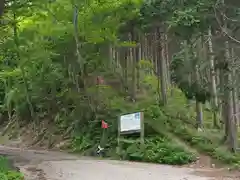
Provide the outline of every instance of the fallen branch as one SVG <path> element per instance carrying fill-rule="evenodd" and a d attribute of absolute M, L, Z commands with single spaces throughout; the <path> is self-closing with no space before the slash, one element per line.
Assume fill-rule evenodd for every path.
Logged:
<path fill-rule="evenodd" d="M 1 133 L 1 136 L 4 136 L 11 127 L 16 123 L 17 119 L 18 118 L 12 118 L 10 121 Z"/>

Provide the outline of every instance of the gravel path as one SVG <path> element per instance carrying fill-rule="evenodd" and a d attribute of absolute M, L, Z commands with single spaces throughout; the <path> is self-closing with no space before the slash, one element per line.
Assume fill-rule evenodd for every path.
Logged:
<path fill-rule="evenodd" d="M 158 165 L 142 163 L 128 162 L 108 160 L 99 160 L 91 158 L 74 156 L 66 153 L 56 152 L 42 151 L 26 150 L 15 148 L 0 146 L 0 154 L 5 154 L 14 159 L 15 163 L 25 175 L 26 180 L 114 180 L 161 180 L 216 180 L 220 178 L 215 178 L 209 173 L 197 171 L 196 169 L 175 167 L 171 166 L 163 165 Z M 213 172 L 216 170 L 212 169 L 206 171 Z M 221 178 L 227 180 L 228 178 Z M 234 178 L 229 178 L 230 179 L 236 179 Z"/>
<path fill-rule="evenodd" d="M 208 180 L 211 178 L 207 178 L 191 175 L 192 171 L 191 169 L 185 169 L 175 168 L 170 166 L 158 165 L 151 165 L 135 163 L 114 161 L 84 160 L 78 160 L 76 161 L 46 162 L 41 164 L 40 168 L 44 169 L 47 175 L 47 179 L 54 180 L 114 180 L 147 180 L 151 179 L 152 180 L 188 180 Z"/>

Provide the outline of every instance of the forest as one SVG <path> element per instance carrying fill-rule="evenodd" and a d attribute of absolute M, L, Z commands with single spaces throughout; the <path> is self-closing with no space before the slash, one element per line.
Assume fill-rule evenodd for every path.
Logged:
<path fill-rule="evenodd" d="M 214 159 L 237 168 L 240 167 L 239 141 L 240 137 L 240 88 L 238 84 L 240 75 L 240 54 L 238 50 L 240 46 L 240 2 L 233 0 L 226 1 L 222 0 L 90 0 L 86 1 L 64 0 L 2 0 L 0 6 L 0 107 L 1 137 L 7 134 L 12 138 L 28 135 L 32 140 L 31 145 L 38 146 L 43 146 L 49 149 L 58 148 L 91 155 L 102 138 L 101 120 L 106 121 L 109 125 L 105 135 L 106 156 L 119 159 L 178 165 L 186 164 L 196 161 L 200 152 Z M 136 136 L 129 137 L 123 140 L 121 151 L 116 151 L 117 144 L 118 118 L 120 114 L 144 111 L 145 135 L 144 147 L 136 141 Z M 188 147 L 194 148 L 197 152 L 192 152 Z"/>

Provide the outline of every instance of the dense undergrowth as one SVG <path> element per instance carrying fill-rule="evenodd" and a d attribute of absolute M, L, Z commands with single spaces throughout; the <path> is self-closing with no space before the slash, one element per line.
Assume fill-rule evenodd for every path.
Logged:
<path fill-rule="evenodd" d="M 129 113 L 137 111 L 143 111 L 146 121 L 150 120 L 153 121 L 162 121 L 164 126 L 164 119 L 161 119 L 162 117 L 161 111 L 156 111 L 160 107 L 151 105 L 156 101 L 156 97 L 154 94 L 156 89 L 152 91 L 144 92 L 139 93 L 138 102 L 133 103 L 125 99 L 118 94 L 120 93 L 109 86 L 100 86 L 100 96 L 102 100 L 100 104 L 101 110 L 98 114 L 97 122 L 93 122 L 91 121 L 88 127 L 79 129 L 73 136 L 72 144 L 70 148 L 76 152 L 85 152 L 85 154 L 90 155 L 94 153 L 98 144 L 103 141 L 102 136 L 103 131 L 100 125 L 100 120 L 103 119 L 111 126 L 105 133 L 104 142 L 105 140 L 106 156 L 114 158 L 129 160 L 158 163 L 169 164 L 186 164 L 195 161 L 197 157 L 197 155 L 176 143 L 174 139 L 169 138 L 165 132 L 156 132 L 156 130 L 146 123 L 145 132 L 145 142 L 143 146 L 139 142 L 139 135 L 121 138 L 121 150 L 117 151 L 117 120 L 119 115 L 123 113 Z M 156 83 L 156 79 L 151 76 L 146 76 L 142 85 L 143 87 L 152 89 L 152 84 Z M 153 94 L 152 98 L 146 98 L 148 92 Z"/>
<path fill-rule="evenodd" d="M 174 143 L 174 140 L 168 139 L 170 138 L 156 137 L 149 138 L 145 139 L 145 145 L 141 148 L 141 144 L 137 143 L 133 141 L 133 142 L 124 143 L 122 146 L 123 146 L 123 151 L 121 154 L 123 159 L 131 160 L 136 161 L 150 162 L 154 163 L 167 164 L 178 165 L 190 163 L 196 160 L 196 155 L 186 150 L 182 147 Z"/>
<path fill-rule="evenodd" d="M 106 98 L 106 94 L 109 95 L 105 90 L 111 87 L 104 87 L 103 95 L 106 99 L 110 99 L 108 110 L 109 111 L 108 115 L 101 114 L 100 117 L 105 119 L 110 125 L 110 129 L 108 129 L 106 141 L 107 152 L 108 156 L 129 160 L 142 161 L 169 164 L 184 164 L 192 162 L 196 160 L 197 154 L 192 152 L 188 149 L 177 143 L 173 136 L 177 137 L 184 142 L 190 147 L 194 147 L 199 153 L 203 153 L 210 156 L 215 159 L 225 163 L 238 166 L 240 161 L 240 155 L 229 153 L 224 146 L 220 146 L 220 144 L 222 137 L 219 129 L 211 129 L 209 123 L 211 119 L 206 120 L 206 127 L 203 132 L 199 132 L 195 127 L 194 108 L 188 104 L 184 96 L 180 90 L 174 89 L 171 96 L 169 94 L 169 105 L 164 107 L 155 103 L 157 96 L 157 79 L 152 76 L 145 76 L 142 86 L 149 90 L 148 91 L 139 93 L 139 100 L 134 103 L 127 101 L 116 94 L 112 97 Z M 141 148 L 139 143 L 131 137 L 127 137 L 123 142 L 122 152 L 116 154 L 117 139 L 116 141 L 117 129 L 117 118 L 119 114 L 134 112 L 137 111 L 144 111 L 146 131 L 145 145 Z M 75 151 L 87 152 L 95 150 L 96 146 L 101 140 L 101 133 L 100 124 L 98 124 L 98 128 L 95 128 L 95 133 L 90 133 L 86 131 L 80 135 L 74 135 L 71 148 Z M 208 111 L 204 112 L 207 116 Z M 111 89 L 112 93 L 115 90 Z M 174 135 L 169 137 L 169 134 Z"/>
<path fill-rule="evenodd" d="M 224 134 L 223 130 L 219 129 L 213 128 L 212 122 L 210 118 L 208 110 L 204 111 L 205 117 L 205 127 L 203 131 L 197 131 L 194 125 L 195 121 L 195 118 L 193 118 L 193 110 L 191 113 L 191 108 L 186 102 L 184 106 L 180 106 L 181 102 L 179 104 L 176 100 L 172 100 L 172 102 L 175 101 L 175 106 L 178 106 L 178 111 L 173 111 L 172 106 L 161 109 L 167 117 L 168 115 L 168 130 L 170 131 L 189 145 L 197 149 L 201 153 L 208 155 L 214 159 L 218 160 L 224 163 L 233 165 L 234 166 L 239 167 L 240 163 L 240 153 L 233 153 L 229 152 L 226 146 L 222 144 L 224 138 Z M 175 116 L 176 120 L 172 120 Z"/>
<path fill-rule="evenodd" d="M 2 156 L 0 156 L 0 180 L 22 180 L 24 179 L 23 175 L 19 172 L 12 170 L 9 162 L 8 159 Z"/>
<path fill-rule="evenodd" d="M 104 140 L 105 153 L 106 157 L 118 159 L 167 164 L 181 165 L 193 162 L 198 159 L 198 154 L 189 149 L 192 147 L 197 150 L 198 153 L 202 153 L 222 162 L 239 167 L 240 155 L 231 153 L 225 147 L 220 145 L 223 137 L 220 129 L 212 129 L 210 124 L 209 111 L 204 111 L 206 126 L 202 132 L 198 131 L 195 126 L 195 109 L 189 103 L 182 92 L 176 88 L 172 89 L 169 93 L 169 101 L 167 106 L 162 106 L 155 103 L 158 97 L 157 78 L 154 76 L 144 76 L 141 85 L 142 89 L 139 92 L 135 104 L 122 96 L 120 92 L 109 85 L 105 85 L 98 87 L 98 108 L 96 113 L 96 117 L 91 117 L 85 120 L 85 124 L 76 124 L 74 129 L 68 130 L 72 122 L 67 115 L 61 112 L 57 113 L 54 120 L 43 132 L 44 136 L 38 139 L 48 139 L 52 147 L 54 144 L 54 137 L 58 138 L 62 135 L 62 139 L 70 139 L 71 143 L 62 148 L 78 153 L 82 153 L 86 155 L 94 155 L 98 145 Z M 139 135 L 135 135 L 121 139 L 121 152 L 117 147 L 117 119 L 120 114 L 135 112 L 143 110 L 145 122 L 145 142 L 143 146 L 139 142 Z M 109 124 L 109 128 L 104 132 L 105 136 L 102 136 L 103 132 L 101 128 L 101 120 L 105 120 Z M 92 95 L 96 94 L 96 88 L 90 88 L 87 92 Z M 183 144 L 179 144 L 178 140 L 182 141 Z M 70 134 L 66 135 L 66 129 Z"/>

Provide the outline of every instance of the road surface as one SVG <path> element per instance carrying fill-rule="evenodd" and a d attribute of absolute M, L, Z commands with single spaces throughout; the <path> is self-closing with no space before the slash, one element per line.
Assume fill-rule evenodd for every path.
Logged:
<path fill-rule="evenodd" d="M 164 165 L 158 165 L 142 163 L 129 162 L 110 160 L 101 160 L 85 157 L 80 157 L 65 153 L 57 152 L 26 150 L 15 148 L 0 146 L 0 154 L 5 154 L 15 161 L 16 164 L 25 175 L 26 180 L 219 180 L 240 179 L 239 177 L 231 178 L 216 176 L 214 175 L 219 174 L 216 169 L 201 169 L 201 171 L 196 169 L 176 167 Z"/>

